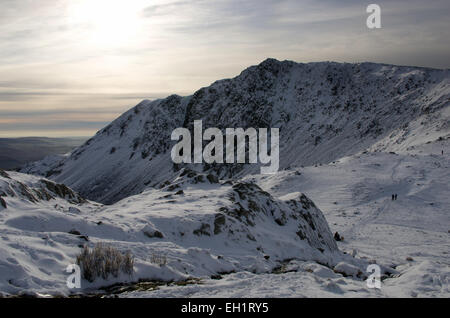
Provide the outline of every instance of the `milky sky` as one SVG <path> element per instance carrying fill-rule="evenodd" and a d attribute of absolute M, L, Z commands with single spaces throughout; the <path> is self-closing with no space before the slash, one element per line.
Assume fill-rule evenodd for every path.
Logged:
<path fill-rule="evenodd" d="M 450 69 L 450 0 L 417 1 L 413 0 L 394 1 L 312 0 L 166 0 L 0 0 L 0 137 L 27 136 L 89 136 L 144 98 L 153 99 L 173 94 L 188 95 L 218 79 L 233 77 L 249 66 L 259 63 L 268 57 L 293 60 L 298 62 L 325 61 L 356 62 L 367 61 Z M 366 27 L 366 6 L 375 2 L 381 6 L 381 29 L 371 30 Z"/>

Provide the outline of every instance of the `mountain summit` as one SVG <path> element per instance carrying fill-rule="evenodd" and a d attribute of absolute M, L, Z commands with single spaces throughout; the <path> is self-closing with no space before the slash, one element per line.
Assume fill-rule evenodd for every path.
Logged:
<path fill-rule="evenodd" d="M 24 168 L 22 172 L 38 174 L 69 186 L 87 198 L 109 204 L 153 186 L 159 186 L 164 182 L 173 178 L 182 166 L 173 164 L 169 153 L 175 142 L 171 142 L 171 133 L 177 126 L 192 129 L 194 120 L 203 120 L 203 128 L 216 127 L 222 130 L 229 127 L 280 128 L 280 170 L 303 165 L 323 164 L 364 151 L 405 151 L 418 145 L 449 137 L 450 97 L 450 71 L 424 68 L 370 63 L 350 63 L 320 62 L 307 64 L 268 59 L 258 65 L 249 67 L 236 77 L 217 81 L 187 97 L 175 95 L 152 101 L 144 100 L 102 129 L 92 138 L 68 155 L 61 158 L 36 162 Z M 210 172 L 222 179 L 238 177 L 259 171 L 259 165 L 196 164 L 189 167 Z"/>

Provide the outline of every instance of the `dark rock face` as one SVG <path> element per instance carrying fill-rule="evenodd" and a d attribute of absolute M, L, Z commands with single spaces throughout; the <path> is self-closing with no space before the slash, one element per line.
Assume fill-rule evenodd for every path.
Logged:
<path fill-rule="evenodd" d="M 46 180 L 42 179 L 41 181 L 50 192 L 61 198 L 66 199 L 70 202 L 79 203 L 84 203 L 87 201 L 83 198 L 77 193 L 63 184 L 57 184 L 53 182 Z"/>
<path fill-rule="evenodd" d="M 1 176 L 5 178 L 11 178 L 9 176 L 4 170 L 0 169 L 0 176 Z"/>
<path fill-rule="evenodd" d="M 1 197 L 0 198 L 0 205 L 4 208 L 6 209 L 7 207 L 6 201 Z"/>
<path fill-rule="evenodd" d="M 210 225 L 206 223 L 202 223 L 200 227 L 197 229 L 193 231 L 193 235 L 194 234 L 198 236 L 204 235 L 209 236 L 211 236 L 210 231 Z"/>
<path fill-rule="evenodd" d="M 37 203 L 40 201 L 48 201 L 58 197 L 64 199 L 73 204 L 82 204 L 87 202 L 86 200 L 73 190 L 62 184 L 57 184 L 51 181 L 44 179 L 35 179 L 37 180 L 32 182 L 26 181 L 19 181 L 10 177 L 10 176 L 5 173 L 0 176 L 4 178 L 5 183 L 1 189 L 0 187 L 0 196 L 7 197 L 20 197 L 32 203 Z M 6 203 L 4 199 L 0 197 L 0 202 L 6 209 Z"/>
<path fill-rule="evenodd" d="M 150 238 L 160 238 L 160 239 L 164 238 L 163 234 L 159 231 L 155 230 L 156 231 L 144 231 L 144 235 L 145 235 Z"/>
<path fill-rule="evenodd" d="M 214 221 L 214 234 L 216 235 L 222 232 L 222 225 L 223 227 L 226 223 L 226 218 L 224 214 L 216 214 Z"/>

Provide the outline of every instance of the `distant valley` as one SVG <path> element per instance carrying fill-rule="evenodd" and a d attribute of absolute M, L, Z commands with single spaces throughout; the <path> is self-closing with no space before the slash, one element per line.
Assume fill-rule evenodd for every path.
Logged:
<path fill-rule="evenodd" d="M 58 138 L 36 137 L 24 137 L 22 138 L 0 138 L 0 168 L 9 170 L 19 168 L 29 162 L 40 160 L 49 155 L 64 154 L 81 145 L 87 138 L 83 137 L 75 138 Z"/>

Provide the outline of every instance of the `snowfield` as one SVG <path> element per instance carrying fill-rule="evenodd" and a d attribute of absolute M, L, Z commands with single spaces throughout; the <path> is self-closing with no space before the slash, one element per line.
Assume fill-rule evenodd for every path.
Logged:
<path fill-rule="evenodd" d="M 105 281 L 83 282 L 84 292 L 94 292 L 98 287 L 139 280 L 178 281 L 193 277 L 200 278 L 200 282 L 180 286 L 172 284 L 146 290 L 122 292 L 120 297 L 450 297 L 450 235 L 449 156 L 439 154 L 439 149 L 450 149 L 446 141 L 429 145 L 413 154 L 373 152 L 347 157 L 330 164 L 282 171 L 275 175 L 251 175 L 234 184 L 210 182 L 206 175 L 186 170 L 170 184 L 160 189 L 151 189 L 107 207 L 93 202 L 72 203 L 58 197 L 33 203 L 19 194 L 15 197 L 6 196 L 7 209 L 0 207 L 1 235 L 1 273 L 0 290 L 7 295 L 22 292 L 55 295 L 81 292 L 66 288 L 65 267 L 73 262 L 82 245 L 105 241 L 124 251 L 131 250 L 137 259 L 133 278 L 125 275 Z M 390 274 L 382 278 L 382 289 L 369 289 L 364 281 L 367 264 L 377 262 Z M 14 172 L 6 172 L 10 179 L 1 176 L 2 190 L 15 179 L 29 186 L 40 184 L 39 178 Z M 305 218 L 292 218 L 305 212 L 312 214 L 319 231 L 306 233 L 310 240 L 301 240 L 296 233 L 301 226 L 311 230 Z M 286 202 L 301 202 L 301 189 L 323 212 L 331 231 L 319 211 L 312 206 L 305 210 L 301 205 L 298 214 Z M 337 251 L 331 236 L 337 230 L 345 239 L 337 244 L 341 252 Z M 241 214 L 242 220 L 232 210 L 244 205 L 250 214 Z M 260 209 L 248 210 L 248 203 L 256 196 Z M 282 211 L 288 211 L 285 226 L 276 222 Z M 154 262 L 154 255 L 166 258 L 168 264 L 162 265 Z M 266 199 L 274 215 L 264 210 Z M 338 265 L 343 262 L 347 271 L 342 274 Z M 398 193 L 397 201 L 391 201 L 391 193 Z M 240 199 L 239 191 L 246 193 L 249 198 Z M 75 228 L 81 235 L 68 234 Z M 318 232 L 325 237 L 320 243 Z M 352 273 L 352 267 L 361 274 Z M 157 230 L 163 237 L 155 236 Z"/>
<path fill-rule="evenodd" d="M 270 59 L 244 71 L 236 78 L 218 81 L 188 97 L 173 96 L 157 101 L 144 101 L 101 130 L 83 145 L 66 155 L 49 157 L 29 165 L 18 172 L 0 170 L 0 293 L 5 296 L 25 294 L 44 296 L 87 294 L 116 294 L 122 297 L 450 297 L 450 78 L 449 71 L 368 63 L 357 64 L 280 62 Z M 195 119 L 202 119 L 205 127 L 280 127 L 280 172 L 261 176 L 258 165 L 174 165 L 170 159 L 170 132 L 177 127 L 191 128 Z M 82 289 L 69 289 L 66 284 L 68 265 L 73 264 L 84 246 L 92 247 L 97 243 L 106 243 L 124 253 L 130 251 L 135 258 L 134 273 L 82 282 Z M 381 289 L 367 287 L 368 265 L 379 264 L 381 271 Z M 336 231 L 343 240 L 333 238 Z"/>

